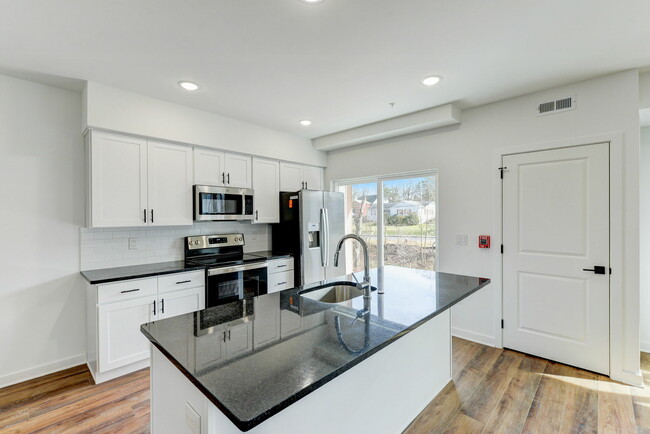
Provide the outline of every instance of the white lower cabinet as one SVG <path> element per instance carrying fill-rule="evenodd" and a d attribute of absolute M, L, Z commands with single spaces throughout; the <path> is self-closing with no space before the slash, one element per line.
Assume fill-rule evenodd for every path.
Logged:
<path fill-rule="evenodd" d="M 180 282 L 178 289 L 168 287 L 169 276 L 158 278 L 139 279 L 101 285 L 88 285 L 87 294 L 87 362 L 96 384 L 148 366 L 150 353 L 150 343 L 140 331 L 140 326 L 145 323 L 204 309 L 205 305 L 204 270 L 171 275 L 171 279 Z M 193 287 L 187 289 L 188 280 Z"/>
<path fill-rule="evenodd" d="M 294 287 L 294 258 L 287 258 L 285 259 L 277 259 L 268 261 L 268 287 L 267 291 L 269 294 L 292 288 Z"/>
<path fill-rule="evenodd" d="M 98 306 L 98 338 L 99 354 L 98 368 L 99 372 L 105 372 L 145 359 L 149 357 L 149 341 L 140 333 L 135 335 L 134 330 L 138 331 L 141 324 L 153 321 L 153 307 L 157 297 L 142 297 L 120 302 L 115 302 Z"/>
<path fill-rule="evenodd" d="M 247 322 L 239 323 L 236 321 L 229 324 L 223 324 L 221 328 L 194 340 L 190 340 L 190 343 L 195 342 L 197 347 L 194 349 L 195 359 L 195 367 L 196 371 L 204 370 L 253 350 L 253 339 L 252 322 Z"/>
<path fill-rule="evenodd" d="M 255 303 L 254 307 L 255 315 L 253 326 L 254 347 L 258 348 L 276 341 L 280 338 L 280 314 L 279 316 L 280 296 L 279 292 L 274 294 L 269 294 L 263 297 L 259 297 L 255 298 Z"/>

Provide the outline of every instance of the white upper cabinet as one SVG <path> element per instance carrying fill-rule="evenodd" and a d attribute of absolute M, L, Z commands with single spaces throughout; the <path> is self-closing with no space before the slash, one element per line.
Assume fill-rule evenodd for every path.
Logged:
<path fill-rule="evenodd" d="M 248 188 L 252 188 L 252 160 L 250 156 L 225 153 L 224 162 L 225 160 L 225 170 L 224 168 L 225 176 L 226 186 L 231 187 Z"/>
<path fill-rule="evenodd" d="M 91 131 L 87 139 L 89 178 L 89 208 L 87 225 L 91 227 L 130 227 L 152 225 L 168 226 L 177 225 L 189 225 L 193 224 L 192 211 L 192 149 L 188 147 L 160 143 L 107 133 Z"/>
<path fill-rule="evenodd" d="M 193 171 L 192 152 L 190 147 L 160 143 L 150 141 L 148 145 L 148 181 L 149 224 L 157 226 L 188 225 L 193 225 L 192 202 L 192 175 Z"/>
<path fill-rule="evenodd" d="M 304 188 L 304 183 L 302 169 L 302 165 L 290 163 L 280 162 L 280 187 L 281 191 L 297 191 Z"/>
<path fill-rule="evenodd" d="M 194 148 L 194 184 L 243 188 L 252 188 L 252 161 L 250 156 L 238 154 L 234 154 L 217 151 L 208 150 L 200 148 Z"/>
<path fill-rule="evenodd" d="M 254 202 L 255 211 L 253 223 L 279 223 L 279 217 L 280 167 L 279 161 L 270 160 L 259 158 L 253 158 L 252 162 L 253 168 L 253 176 Z"/>
<path fill-rule="evenodd" d="M 147 141 L 145 140 L 105 133 L 91 132 L 87 138 L 87 154 L 90 171 L 89 176 L 90 185 L 86 186 L 89 190 L 87 225 L 95 227 L 124 227 L 143 226 L 147 224 L 144 217 L 147 209 Z"/>
<path fill-rule="evenodd" d="M 209 185 L 220 186 L 224 185 L 223 179 L 224 173 L 224 153 L 222 152 L 207 150 L 200 148 L 194 148 L 194 184 L 201 185 Z"/>
<path fill-rule="evenodd" d="M 311 166 L 306 166 L 298 164 L 281 162 L 280 165 L 280 191 L 297 191 L 302 189 L 319 190 L 323 190 L 323 168 Z"/>
<path fill-rule="evenodd" d="M 323 190 L 323 169 L 319 167 L 309 166 L 303 166 L 303 177 L 305 184 L 305 188 L 311 190 Z"/>

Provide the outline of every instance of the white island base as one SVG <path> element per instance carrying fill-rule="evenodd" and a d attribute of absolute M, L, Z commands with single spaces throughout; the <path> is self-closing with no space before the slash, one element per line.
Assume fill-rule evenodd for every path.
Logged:
<path fill-rule="evenodd" d="M 446 310 L 324 385 L 248 431 L 254 434 L 306 433 L 313 434 L 350 433 L 382 433 L 391 434 L 402 432 L 451 379 L 451 311 Z M 151 402 L 152 434 L 174 433 L 232 434 L 242 432 L 155 347 L 152 352 L 151 375 Z"/>

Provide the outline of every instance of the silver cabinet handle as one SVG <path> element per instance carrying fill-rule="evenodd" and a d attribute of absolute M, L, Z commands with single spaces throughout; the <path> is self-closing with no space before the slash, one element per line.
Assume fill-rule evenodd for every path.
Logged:
<path fill-rule="evenodd" d="M 287 284 L 286 280 L 285 282 L 280 282 L 276 285 L 280 286 L 286 284 Z"/>
<path fill-rule="evenodd" d="M 223 342 L 226 342 L 226 332 L 224 329 L 223 334 Z"/>
<path fill-rule="evenodd" d="M 154 221 L 154 211 L 155 210 L 151 209 L 151 223 L 155 222 Z"/>
<path fill-rule="evenodd" d="M 230 173 L 228 173 L 227 176 L 227 183 L 230 184 Z"/>
<path fill-rule="evenodd" d="M 161 301 L 161 313 L 164 313 L 164 297 Z"/>
<path fill-rule="evenodd" d="M 259 212 L 257 209 L 255 212 L 255 219 L 258 220 L 259 220 Z"/>
<path fill-rule="evenodd" d="M 232 339 L 231 338 L 231 331 L 229 328 L 228 333 L 228 340 Z"/>
<path fill-rule="evenodd" d="M 305 181 L 305 189 L 308 189 L 308 183 L 309 182 Z"/>
<path fill-rule="evenodd" d="M 176 282 L 176 284 L 180 284 L 189 283 L 192 281 L 190 280 L 186 280 L 182 281 Z"/>
<path fill-rule="evenodd" d="M 154 300 L 153 303 L 153 314 L 155 317 L 156 313 L 156 300 Z"/>
<path fill-rule="evenodd" d="M 143 212 L 143 222 L 146 223 L 147 221 L 146 209 L 144 209 Z"/>
<path fill-rule="evenodd" d="M 225 172 L 222 172 L 222 182 L 223 184 L 227 183 L 225 181 Z"/>
<path fill-rule="evenodd" d="M 136 289 L 125 290 L 121 291 L 122 294 L 127 293 L 135 292 L 140 291 L 140 288 L 136 288 Z"/>
<path fill-rule="evenodd" d="M 285 264 L 283 265 L 279 265 L 275 268 L 282 268 L 288 266 Z"/>

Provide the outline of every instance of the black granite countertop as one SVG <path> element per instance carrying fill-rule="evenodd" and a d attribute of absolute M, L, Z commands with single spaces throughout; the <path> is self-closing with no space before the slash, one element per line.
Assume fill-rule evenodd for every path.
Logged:
<path fill-rule="evenodd" d="M 371 270 L 371 284 L 385 290 L 384 295 L 373 290 L 369 318 L 365 316 L 352 324 L 357 312 L 364 308 L 362 297 L 338 304 L 323 303 L 299 296 L 325 283 L 321 282 L 141 325 L 141 330 L 152 343 L 213 403 L 242 431 L 247 431 L 333 379 L 378 351 L 475 292 L 490 283 L 489 279 L 387 266 Z M 252 341 L 247 350 L 230 357 L 213 350 L 221 344 L 226 330 L 239 327 L 251 327 Z M 269 331 L 273 329 L 274 321 L 280 322 L 275 339 L 269 339 Z M 335 325 L 337 316 L 343 343 L 337 333 Z M 330 281 L 352 280 L 351 275 Z M 249 333 L 232 333 L 247 337 Z"/>
<path fill-rule="evenodd" d="M 201 265 L 194 265 L 186 264 L 185 261 L 171 261 L 167 262 L 155 263 L 102 269 L 90 270 L 81 271 L 81 275 L 91 284 L 101 284 L 125 280 L 150 277 L 188 271 L 206 269 Z"/>
<path fill-rule="evenodd" d="M 196 264 L 186 264 L 185 261 L 170 261 L 168 262 L 155 263 L 93 270 L 87 270 L 81 271 L 81 275 L 91 284 L 102 284 L 119 281 L 132 279 L 143 278 L 195 270 L 205 269 L 207 266 Z M 290 254 L 276 253 L 269 251 L 258 251 L 245 254 L 267 259 L 268 260 L 274 259 L 287 258 L 291 256 Z"/>

